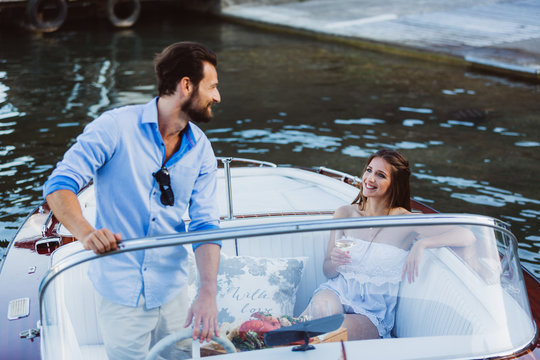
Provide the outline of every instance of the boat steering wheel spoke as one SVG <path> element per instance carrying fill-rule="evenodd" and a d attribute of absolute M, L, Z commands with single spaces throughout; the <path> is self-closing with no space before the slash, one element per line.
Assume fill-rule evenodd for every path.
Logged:
<path fill-rule="evenodd" d="M 171 345 L 181 340 L 188 339 L 192 338 L 193 330 L 191 329 L 183 329 L 179 331 L 171 334 L 170 334 L 162 339 L 153 346 L 144 360 L 155 360 L 160 353 L 165 349 Z M 214 335 L 211 339 L 223 347 L 227 353 L 232 353 L 236 352 L 236 348 L 234 346 L 225 336 L 217 337 Z"/>

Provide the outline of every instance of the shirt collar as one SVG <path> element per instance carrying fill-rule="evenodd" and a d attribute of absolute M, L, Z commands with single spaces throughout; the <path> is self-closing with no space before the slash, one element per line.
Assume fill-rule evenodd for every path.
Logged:
<path fill-rule="evenodd" d="M 159 97 L 156 97 L 146 104 L 144 108 L 142 116 L 141 123 L 147 123 L 154 124 L 158 125 L 158 120 L 157 101 Z M 181 135 L 183 140 L 185 139 L 189 142 L 190 148 L 194 146 L 197 142 L 196 138 L 191 125 L 191 122 L 188 122 L 186 128 L 183 130 Z"/>
<path fill-rule="evenodd" d="M 155 97 L 154 99 L 147 103 L 144 107 L 141 120 L 141 123 L 154 123 L 157 125 L 158 121 L 157 102 L 158 97 Z"/>

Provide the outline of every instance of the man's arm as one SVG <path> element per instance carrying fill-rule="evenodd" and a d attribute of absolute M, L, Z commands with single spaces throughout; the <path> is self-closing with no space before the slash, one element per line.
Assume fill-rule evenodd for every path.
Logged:
<path fill-rule="evenodd" d="M 69 190 L 61 189 L 51 193 L 46 197 L 48 204 L 55 216 L 83 245 L 85 249 L 92 250 L 97 254 L 118 249 L 117 243 L 121 241 L 121 234 L 113 234 L 109 229 L 102 229 L 96 230 L 84 217 L 79 202 L 75 193 Z"/>
<path fill-rule="evenodd" d="M 197 297 L 189 309 L 184 327 L 188 327 L 193 321 L 193 340 L 200 338 L 201 344 L 204 340 L 210 341 L 213 335 L 220 336 L 219 327 L 217 319 L 217 305 L 216 301 L 217 291 L 217 275 L 219 266 L 220 254 L 220 246 L 216 244 L 208 243 L 200 246 L 194 250 L 197 267 L 200 275 L 200 289 Z M 202 324 L 202 330 L 200 330 Z"/>

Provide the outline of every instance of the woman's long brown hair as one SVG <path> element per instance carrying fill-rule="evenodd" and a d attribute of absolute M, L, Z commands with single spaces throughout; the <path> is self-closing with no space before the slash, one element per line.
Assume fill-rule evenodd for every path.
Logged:
<path fill-rule="evenodd" d="M 381 149 L 369 157 L 367 161 L 362 174 L 366 172 L 368 166 L 374 158 L 381 158 L 391 165 L 392 169 L 390 176 L 390 186 L 387 206 L 391 209 L 398 207 L 401 207 L 411 211 L 410 198 L 410 175 L 411 173 L 408 160 L 402 155 L 396 151 L 389 149 Z M 363 182 L 360 185 L 360 191 L 358 195 L 352 203 L 353 204 L 358 204 L 361 210 L 365 210 L 365 207 L 367 199 L 363 194 Z"/>

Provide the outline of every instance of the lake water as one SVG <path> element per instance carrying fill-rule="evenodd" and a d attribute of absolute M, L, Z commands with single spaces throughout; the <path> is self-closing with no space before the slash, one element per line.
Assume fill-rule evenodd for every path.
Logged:
<path fill-rule="evenodd" d="M 149 15 L 144 7 L 142 18 L 132 30 L 117 31 L 103 21 L 71 21 L 58 32 L 42 35 L 0 29 L 0 240 L 10 240 L 28 213 L 41 203 L 42 185 L 58 160 L 88 122 L 107 109 L 128 104 L 146 102 L 156 95 L 152 56 L 173 41 L 193 40 L 205 43 L 218 53 L 222 102 L 215 110 L 215 120 L 204 127 L 218 156 L 248 157 L 277 163 L 310 166 L 322 165 L 358 175 L 368 155 L 382 147 L 395 148 L 411 160 L 413 196 L 442 212 L 475 213 L 495 217 L 510 223 L 519 241 L 519 254 L 525 266 L 540 277 L 540 193 L 538 185 L 540 162 L 540 85 L 478 72 L 472 69 L 365 51 L 346 45 L 324 42 L 304 37 L 264 31 L 168 9 Z"/>

